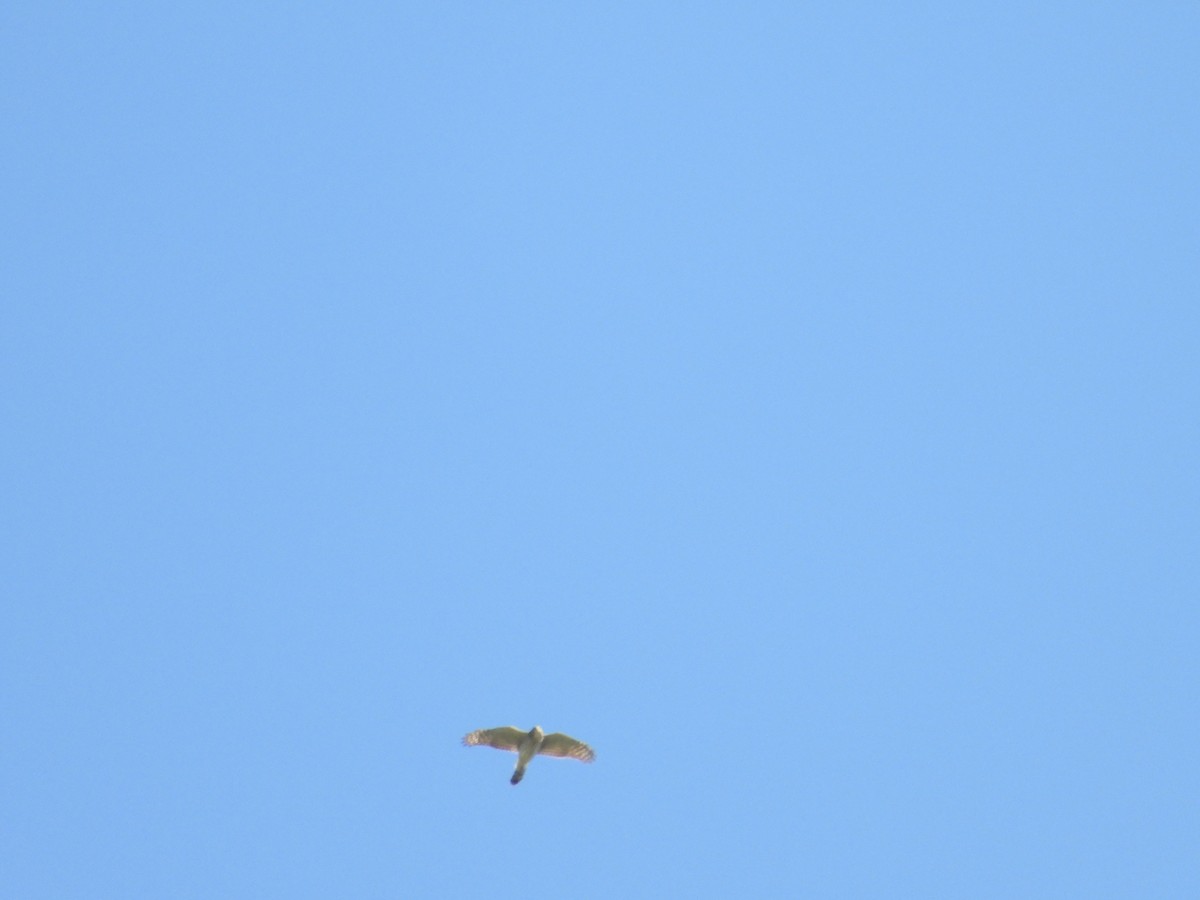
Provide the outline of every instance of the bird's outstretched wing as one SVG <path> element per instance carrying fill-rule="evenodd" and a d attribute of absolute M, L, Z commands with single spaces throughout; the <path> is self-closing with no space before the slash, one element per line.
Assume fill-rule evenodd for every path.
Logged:
<path fill-rule="evenodd" d="M 495 728 L 476 730 L 464 736 L 461 742 L 467 746 L 487 746 L 499 749 L 516 752 L 522 740 L 527 733 L 513 726 L 504 726 Z"/>
<path fill-rule="evenodd" d="M 539 754 L 557 757 L 568 757 L 590 764 L 595 758 L 595 752 L 589 745 L 562 733 L 546 734 L 539 750 Z"/>

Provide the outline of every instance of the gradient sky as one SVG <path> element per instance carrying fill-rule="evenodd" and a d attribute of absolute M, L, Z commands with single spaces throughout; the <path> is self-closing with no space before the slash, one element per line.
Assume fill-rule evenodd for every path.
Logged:
<path fill-rule="evenodd" d="M 0 711 L 0 895 L 13 898 L 646 897 L 1200 897 L 1200 7 L 1191 2 L 1005 3 L 7 3 L 0 15 L 0 414 Z M 510 755 L 459 746 L 465 731 L 504 724 L 567 731 L 597 748 L 596 764 L 539 759 L 513 789 Z"/>

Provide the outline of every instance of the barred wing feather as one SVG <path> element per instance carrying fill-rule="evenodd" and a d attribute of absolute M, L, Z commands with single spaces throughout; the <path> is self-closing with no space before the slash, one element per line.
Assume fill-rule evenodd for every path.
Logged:
<path fill-rule="evenodd" d="M 538 754 L 564 758 L 572 758 L 587 763 L 592 762 L 595 758 L 595 753 L 591 747 L 583 742 L 561 733 L 546 734 Z"/>
<path fill-rule="evenodd" d="M 527 736 L 526 732 L 512 726 L 505 726 L 489 729 L 480 729 L 465 735 L 462 742 L 467 746 L 486 746 L 514 752 L 518 751 L 521 740 Z"/>

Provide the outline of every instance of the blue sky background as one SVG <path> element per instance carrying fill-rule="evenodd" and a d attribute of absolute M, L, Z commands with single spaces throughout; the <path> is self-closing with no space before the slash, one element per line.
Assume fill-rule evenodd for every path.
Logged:
<path fill-rule="evenodd" d="M 0 893 L 8 897 L 424 897 L 489 896 L 1200 897 L 1200 253 L 1200 8 L 1193 3 L 1007 3 L 7 3 L 0 15 L 0 375 L 2 379 Z M 597 764 L 539 759 L 520 788 L 509 787 L 511 756 L 458 744 L 475 727 L 540 724 L 590 741 Z"/>

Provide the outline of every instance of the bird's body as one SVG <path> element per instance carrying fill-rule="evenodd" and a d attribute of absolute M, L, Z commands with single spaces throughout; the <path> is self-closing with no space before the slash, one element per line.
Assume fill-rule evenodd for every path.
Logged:
<path fill-rule="evenodd" d="M 518 759 L 510 783 L 515 785 L 520 782 L 530 761 L 537 755 L 574 758 L 586 763 L 593 762 L 596 753 L 586 744 L 561 733 L 545 734 L 540 726 L 535 725 L 530 731 L 525 732 L 513 726 L 506 726 L 474 731 L 463 737 L 463 744 L 467 746 L 486 746 L 518 753 Z"/>

